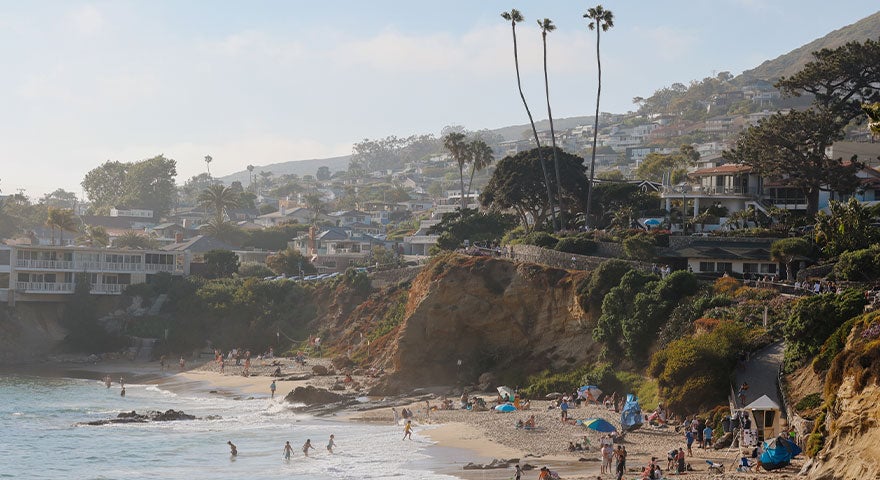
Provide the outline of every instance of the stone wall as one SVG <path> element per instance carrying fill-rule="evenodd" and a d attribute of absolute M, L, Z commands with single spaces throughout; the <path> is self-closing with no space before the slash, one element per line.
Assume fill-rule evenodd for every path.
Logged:
<path fill-rule="evenodd" d="M 583 270 L 594 270 L 600 264 L 610 259 L 609 257 L 591 256 L 579 255 L 547 249 L 531 245 L 513 245 L 511 248 L 511 256 L 513 260 L 518 261 L 535 263 L 549 266 L 557 268 Z M 646 271 L 650 271 L 650 264 L 642 262 L 629 261 L 636 268 Z"/>
<path fill-rule="evenodd" d="M 614 258 L 624 258 L 623 244 L 615 242 L 596 242 L 597 248 L 595 256 L 599 257 Z"/>

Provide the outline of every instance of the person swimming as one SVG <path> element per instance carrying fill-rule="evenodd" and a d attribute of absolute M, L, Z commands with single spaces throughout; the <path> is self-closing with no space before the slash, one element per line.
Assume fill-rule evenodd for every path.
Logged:
<path fill-rule="evenodd" d="M 230 449 L 230 453 L 233 457 L 237 456 L 237 447 L 230 441 L 228 441 L 227 444 L 229 445 Z"/>

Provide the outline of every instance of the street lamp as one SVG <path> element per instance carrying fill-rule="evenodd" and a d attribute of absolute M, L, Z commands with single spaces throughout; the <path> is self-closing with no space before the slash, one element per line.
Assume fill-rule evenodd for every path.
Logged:
<path fill-rule="evenodd" d="M 205 155 L 204 160 L 206 164 L 208 177 L 211 178 L 210 167 L 210 163 L 211 163 L 213 159 L 210 155 Z"/>

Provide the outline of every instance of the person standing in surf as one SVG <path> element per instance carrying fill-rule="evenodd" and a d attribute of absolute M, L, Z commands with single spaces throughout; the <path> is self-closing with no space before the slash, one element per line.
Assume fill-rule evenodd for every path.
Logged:
<path fill-rule="evenodd" d="M 290 459 L 292 455 L 292 446 L 291 446 L 289 441 L 286 441 L 283 450 L 283 456 L 285 460 L 290 460 Z"/>
<path fill-rule="evenodd" d="M 230 441 L 228 441 L 227 444 L 229 445 L 230 449 L 230 455 L 233 457 L 237 456 L 237 447 Z"/>
<path fill-rule="evenodd" d="M 302 450 L 305 456 L 308 457 L 308 450 L 310 449 L 314 449 L 309 439 L 308 438 L 302 448 Z"/>
<path fill-rule="evenodd" d="M 276 383 L 274 379 L 270 385 L 271 397 L 273 399 L 276 391 Z"/>
<path fill-rule="evenodd" d="M 412 427 L 411 420 L 407 420 L 405 426 L 404 435 L 402 440 L 405 440 L 408 436 L 411 441 L 412 439 Z"/>
<path fill-rule="evenodd" d="M 334 441 L 335 435 L 331 434 L 326 448 L 330 454 L 333 454 L 333 447 L 335 447 L 335 443 Z"/>

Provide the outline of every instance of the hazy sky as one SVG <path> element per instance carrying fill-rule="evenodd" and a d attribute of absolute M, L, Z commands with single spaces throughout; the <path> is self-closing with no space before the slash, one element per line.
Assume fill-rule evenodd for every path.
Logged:
<path fill-rule="evenodd" d="M 582 15 L 592 3 L 563 0 L 542 1 L 449 0 L 438 2 L 404 0 L 298 1 L 39 1 L 0 0 L 0 189 L 7 194 L 22 188 L 33 197 L 60 187 L 80 193 L 79 183 L 86 172 L 106 160 L 135 161 L 162 153 L 178 162 L 178 183 L 205 170 L 204 155 L 212 155 L 211 173 L 221 176 L 254 165 L 351 153 L 351 144 L 363 138 L 438 132 L 444 125 L 461 124 L 473 130 L 528 122 L 516 92 L 510 27 L 498 13 L 517 7 L 527 18 L 517 29 L 524 86 L 532 110 L 545 119 L 538 18 L 550 17 L 559 28 L 548 37 L 551 97 L 556 118 L 591 114 L 595 107 L 595 33 L 588 31 Z M 646 96 L 664 85 L 698 79 L 726 70 L 735 74 L 875 12 L 877 3 L 864 0 L 838 0 L 831 9 L 826 0 L 608 0 L 603 5 L 615 13 L 615 28 L 602 35 L 603 111 L 624 112 L 632 109 L 633 96 Z"/>

